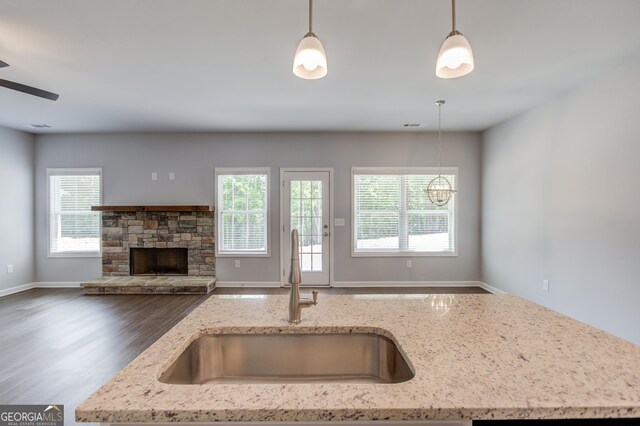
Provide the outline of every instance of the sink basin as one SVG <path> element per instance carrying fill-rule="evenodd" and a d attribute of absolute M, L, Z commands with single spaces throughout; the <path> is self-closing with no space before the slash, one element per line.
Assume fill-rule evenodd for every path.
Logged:
<path fill-rule="evenodd" d="M 410 380 L 414 375 L 407 361 L 393 342 L 382 335 L 371 333 L 338 333 L 334 334 L 219 334 L 202 336 L 191 343 L 158 379 L 162 382 L 169 384 L 251 383 L 398 383 Z"/>

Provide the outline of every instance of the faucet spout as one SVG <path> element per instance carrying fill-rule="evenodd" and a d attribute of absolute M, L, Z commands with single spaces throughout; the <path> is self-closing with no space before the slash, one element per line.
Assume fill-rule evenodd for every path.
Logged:
<path fill-rule="evenodd" d="M 289 279 L 291 286 L 289 305 L 289 322 L 296 324 L 300 323 L 301 319 L 301 314 L 302 308 L 310 307 L 317 304 L 318 291 L 313 291 L 313 299 L 300 299 L 300 284 L 302 281 L 302 275 L 300 267 L 299 252 L 299 238 L 297 229 L 293 229 L 291 235 L 291 265 Z"/>
<path fill-rule="evenodd" d="M 299 260 L 299 238 L 297 229 L 293 229 L 291 235 L 291 265 L 289 279 L 289 283 L 293 286 L 294 284 L 299 285 L 302 280 L 300 265 Z"/>

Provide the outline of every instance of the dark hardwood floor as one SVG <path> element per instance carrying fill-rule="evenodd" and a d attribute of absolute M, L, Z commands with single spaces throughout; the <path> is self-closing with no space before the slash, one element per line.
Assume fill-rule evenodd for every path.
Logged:
<path fill-rule="evenodd" d="M 0 298 L 0 340 L 2 347 L 0 354 L 0 404 L 43 404 L 56 403 L 65 405 L 65 424 L 73 425 L 75 407 L 206 299 L 209 295 L 85 296 L 80 289 L 34 289 Z"/>
<path fill-rule="evenodd" d="M 66 424 L 73 425 L 75 407 L 206 299 L 210 295 L 141 295 L 85 296 L 80 289 L 35 289 L 0 298 L 0 404 L 64 404 Z M 421 293 L 487 293 L 479 288 L 400 288 L 394 289 L 372 288 L 320 289 L 321 294 Z M 210 294 L 287 294 L 287 289 L 219 288 Z"/>

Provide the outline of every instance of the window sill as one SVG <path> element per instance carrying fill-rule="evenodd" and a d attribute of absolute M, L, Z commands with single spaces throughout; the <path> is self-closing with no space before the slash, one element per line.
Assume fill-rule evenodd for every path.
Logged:
<path fill-rule="evenodd" d="M 102 253 L 98 252 L 92 252 L 90 253 L 48 253 L 48 258 L 100 258 L 102 257 Z"/>
<path fill-rule="evenodd" d="M 404 257 L 402 258 L 411 257 L 457 257 L 459 253 L 455 252 L 352 252 L 350 256 L 356 258 L 361 257 L 365 258 L 370 257 L 370 258 L 381 257 Z"/>
<path fill-rule="evenodd" d="M 216 257 L 221 258 L 267 258 L 271 257 L 271 253 L 252 253 L 242 252 L 232 253 L 226 252 L 220 253 L 216 252 Z"/>

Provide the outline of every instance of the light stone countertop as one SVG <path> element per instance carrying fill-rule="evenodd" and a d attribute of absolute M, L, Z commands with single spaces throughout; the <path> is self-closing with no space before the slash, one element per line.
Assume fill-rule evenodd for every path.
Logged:
<path fill-rule="evenodd" d="M 86 422 L 281 421 L 514 419 L 518 418 L 577 418 L 640 417 L 640 347 L 518 297 L 507 295 L 393 295 L 321 296 L 318 305 L 302 311 L 303 324 L 293 326 L 286 321 L 289 296 L 236 296 L 214 295 L 162 337 L 76 409 L 76 420 Z M 156 379 L 194 339 L 209 333 L 292 332 L 317 332 L 322 331 L 364 332 L 375 331 L 392 336 L 415 370 L 415 377 L 407 382 L 396 384 L 232 384 L 168 385 Z"/>

